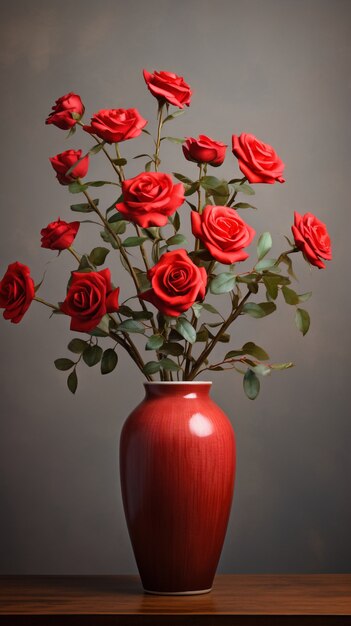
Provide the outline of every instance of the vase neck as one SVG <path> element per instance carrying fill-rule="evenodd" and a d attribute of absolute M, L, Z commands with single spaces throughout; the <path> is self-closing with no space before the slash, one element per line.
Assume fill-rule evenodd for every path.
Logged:
<path fill-rule="evenodd" d="M 188 399 L 194 399 L 203 396 L 208 397 L 212 382 L 208 381 L 183 381 L 181 382 L 148 382 L 144 383 L 146 394 L 146 398 L 163 397 L 176 396 Z"/>

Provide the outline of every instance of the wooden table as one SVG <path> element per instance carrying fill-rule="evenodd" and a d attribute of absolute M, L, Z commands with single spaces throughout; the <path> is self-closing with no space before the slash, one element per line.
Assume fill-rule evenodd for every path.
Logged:
<path fill-rule="evenodd" d="M 0 576 L 0 626 L 45 626 L 57 625 L 112 626 L 160 626 L 254 626 L 307 626 L 332 626 L 351 625 L 351 575 L 223 575 L 216 578 L 214 589 L 210 594 L 197 596 L 156 596 L 144 594 L 136 576 Z"/>

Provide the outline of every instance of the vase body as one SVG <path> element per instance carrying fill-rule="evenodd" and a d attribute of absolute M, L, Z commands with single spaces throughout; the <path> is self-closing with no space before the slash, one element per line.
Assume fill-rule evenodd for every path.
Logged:
<path fill-rule="evenodd" d="M 235 473 L 235 442 L 233 429 L 228 418 L 209 396 L 211 382 L 195 382 L 173 383 L 161 382 L 157 383 L 145 383 L 146 393 L 144 400 L 131 414 L 123 426 L 120 443 L 120 472 L 123 502 L 129 532 L 144 590 L 148 592 L 171 594 L 203 593 L 211 590 L 225 536 L 232 501 Z"/>

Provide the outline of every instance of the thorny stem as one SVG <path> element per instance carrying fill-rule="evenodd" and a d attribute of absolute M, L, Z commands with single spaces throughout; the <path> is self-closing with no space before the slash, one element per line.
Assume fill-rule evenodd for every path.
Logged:
<path fill-rule="evenodd" d="M 203 174 L 203 164 L 199 164 L 199 179 L 198 177 L 199 186 L 197 192 L 198 199 L 198 203 L 197 210 L 200 215 L 201 213 L 201 189 L 200 182 L 202 178 Z M 196 238 L 195 243 L 195 251 L 198 251 L 200 248 L 200 240 Z"/>

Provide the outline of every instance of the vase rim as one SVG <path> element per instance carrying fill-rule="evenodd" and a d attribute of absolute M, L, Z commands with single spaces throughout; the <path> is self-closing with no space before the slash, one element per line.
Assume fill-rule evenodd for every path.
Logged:
<path fill-rule="evenodd" d="M 144 382 L 145 387 L 146 386 L 153 385 L 208 385 L 212 385 L 212 381 L 200 381 L 194 380 L 196 381 L 150 381 Z"/>

